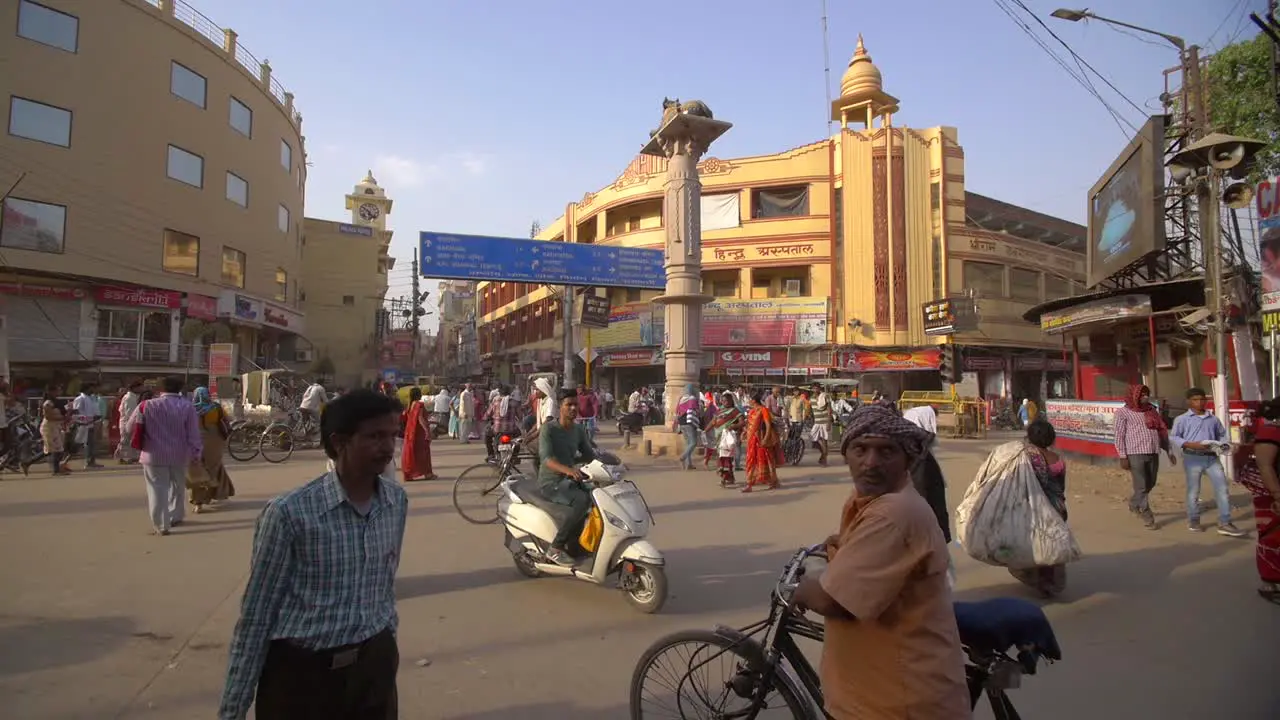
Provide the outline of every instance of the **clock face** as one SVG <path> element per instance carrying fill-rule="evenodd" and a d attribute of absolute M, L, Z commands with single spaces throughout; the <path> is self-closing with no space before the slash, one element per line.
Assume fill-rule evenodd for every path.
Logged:
<path fill-rule="evenodd" d="M 365 221 L 372 221 L 378 218 L 381 212 L 378 206 L 371 203 L 366 203 L 359 206 L 358 211 L 359 218 Z"/>

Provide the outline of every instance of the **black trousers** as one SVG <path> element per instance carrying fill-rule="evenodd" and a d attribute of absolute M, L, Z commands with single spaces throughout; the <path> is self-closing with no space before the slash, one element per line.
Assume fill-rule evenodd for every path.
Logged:
<path fill-rule="evenodd" d="M 1129 502 L 1129 507 L 1132 512 L 1143 513 L 1150 512 L 1149 495 L 1156 485 L 1159 468 L 1159 453 L 1155 454 L 1133 454 L 1126 456 L 1129 462 L 1133 488 L 1133 493 Z"/>
<path fill-rule="evenodd" d="M 394 634 L 388 629 L 361 643 L 320 651 L 306 650 L 283 640 L 272 641 L 258 683 L 255 708 L 257 720 L 398 720 L 398 704 L 396 684 L 399 656 Z"/>

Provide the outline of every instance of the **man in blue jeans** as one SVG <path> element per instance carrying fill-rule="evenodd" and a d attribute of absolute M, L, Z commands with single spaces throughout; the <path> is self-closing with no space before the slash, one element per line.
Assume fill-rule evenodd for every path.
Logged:
<path fill-rule="evenodd" d="M 1189 528 L 1192 532 L 1203 532 L 1199 517 L 1199 493 L 1202 474 L 1208 476 L 1212 484 L 1219 517 L 1217 533 L 1232 537 L 1244 537 L 1248 534 L 1232 524 L 1227 477 L 1213 444 L 1229 442 L 1226 430 L 1215 415 L 1206 411 L 1206 392 L 1198 387 L 1187 390 L 1188 410 L 1174 420 L 1169 436 L 1170 444 L 1181 449 L 1187 484 L 1187 508 Z"/>

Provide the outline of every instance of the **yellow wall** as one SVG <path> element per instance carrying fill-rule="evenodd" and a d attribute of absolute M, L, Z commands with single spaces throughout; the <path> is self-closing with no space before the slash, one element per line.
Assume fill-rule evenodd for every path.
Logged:
<path fill-rule="evenodd" d="M 373 237 L 338 232 L 338 222 L 306 218 L 304 225 L 305 238 L 304 271 L 306 279 L 304 309 L 307 314 L 307 336 L 313 345 L 316 359 L 327 355 L 333 361 L 337 383 L 349 386 L 359 385 L 371 367 L 376 317 L 387 289 L 387 277 L 381 235 L 390 236 L 390 232 L 376 230 Z M 352 298 L 351 306 L 343 302 L 346 295 Z"/>
<path fill-rule="evenodd" d="M 4 247 L 5 262 L 19 269 L 76 275 L 214 296 L 222 290 L 221 256 L 224 245 L 246 253 L 244 293 L 269 300 L 276 296 L 276 269 L 288 272 L 290 287 L 286 304 L 296 306 L 300 276 L 305 162 L 300 116 L 283 90 L 236 40 L 199 16 L 204 35 L 186 22 L 144 0 L 39 0 L 42 4 L 79 18 L 78 47 L 74 54 L 16 36 L 18 0 L 0 1 L 0 26 L 5 34 L 0 48 L 0 97 L 7 112 L 13 95 L 73 111 L 69 148 L 0 134 L 0 174 L 7 186 L 21 176 L 13 197 L 67 206 L 63 253 Z M 166 227 L 200 238 L 198 277 L 162 270 L 162 239 Z M 167 178 L 167 146 L 172 144 L 203 157 L 203 188 Z M 170 93 L 171 64 L 174 60 L 206 77 L 204 109 Z M 232 95 L 253 110 L 252 137 L 246 137 L 229 126 L 229 105 Z M 248 183 L 247 208 L 226 199 L 226 172 L 233 172 Z M 278 228 L 278 206 L 289 208 L 290 226 L 285 233 Z M 281 140 L 292 146 L 291 168 L 281 165 Z"/>

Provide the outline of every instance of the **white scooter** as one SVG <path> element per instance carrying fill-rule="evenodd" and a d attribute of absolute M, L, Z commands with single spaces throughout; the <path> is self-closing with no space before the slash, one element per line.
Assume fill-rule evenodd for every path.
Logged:
<path fill-rule="evenodd" d="M 602 585 L 610 575 L 618 574 L 617 582 L 630 604 L 642 612 L 657 613 L 666 602 L 668 589 L 664 555 L 645 538 L 653 522 L 651 513 L 638 487 L 625 477 L 627 468 L 617 457 L 606 451 L 596 450 L 597 458 L 581 468 L 586 476 L 584 482 L 592 487 L 593 508 L 601 514 L 603 530 L 595 551 L 591 553 L 579 547 L 578 538 L 570 540 L 568 552 L 577 561 L 573 567 L 564 567 L 549 561 L 545 555 L 568 508 L 543 498 L 538 478 L 516 473 L 503 482 L 504 492 L 498 503 L 498 516 L 506 529 L 504 541 L 519 571 L 528 577 L 565 576 Z"/>

